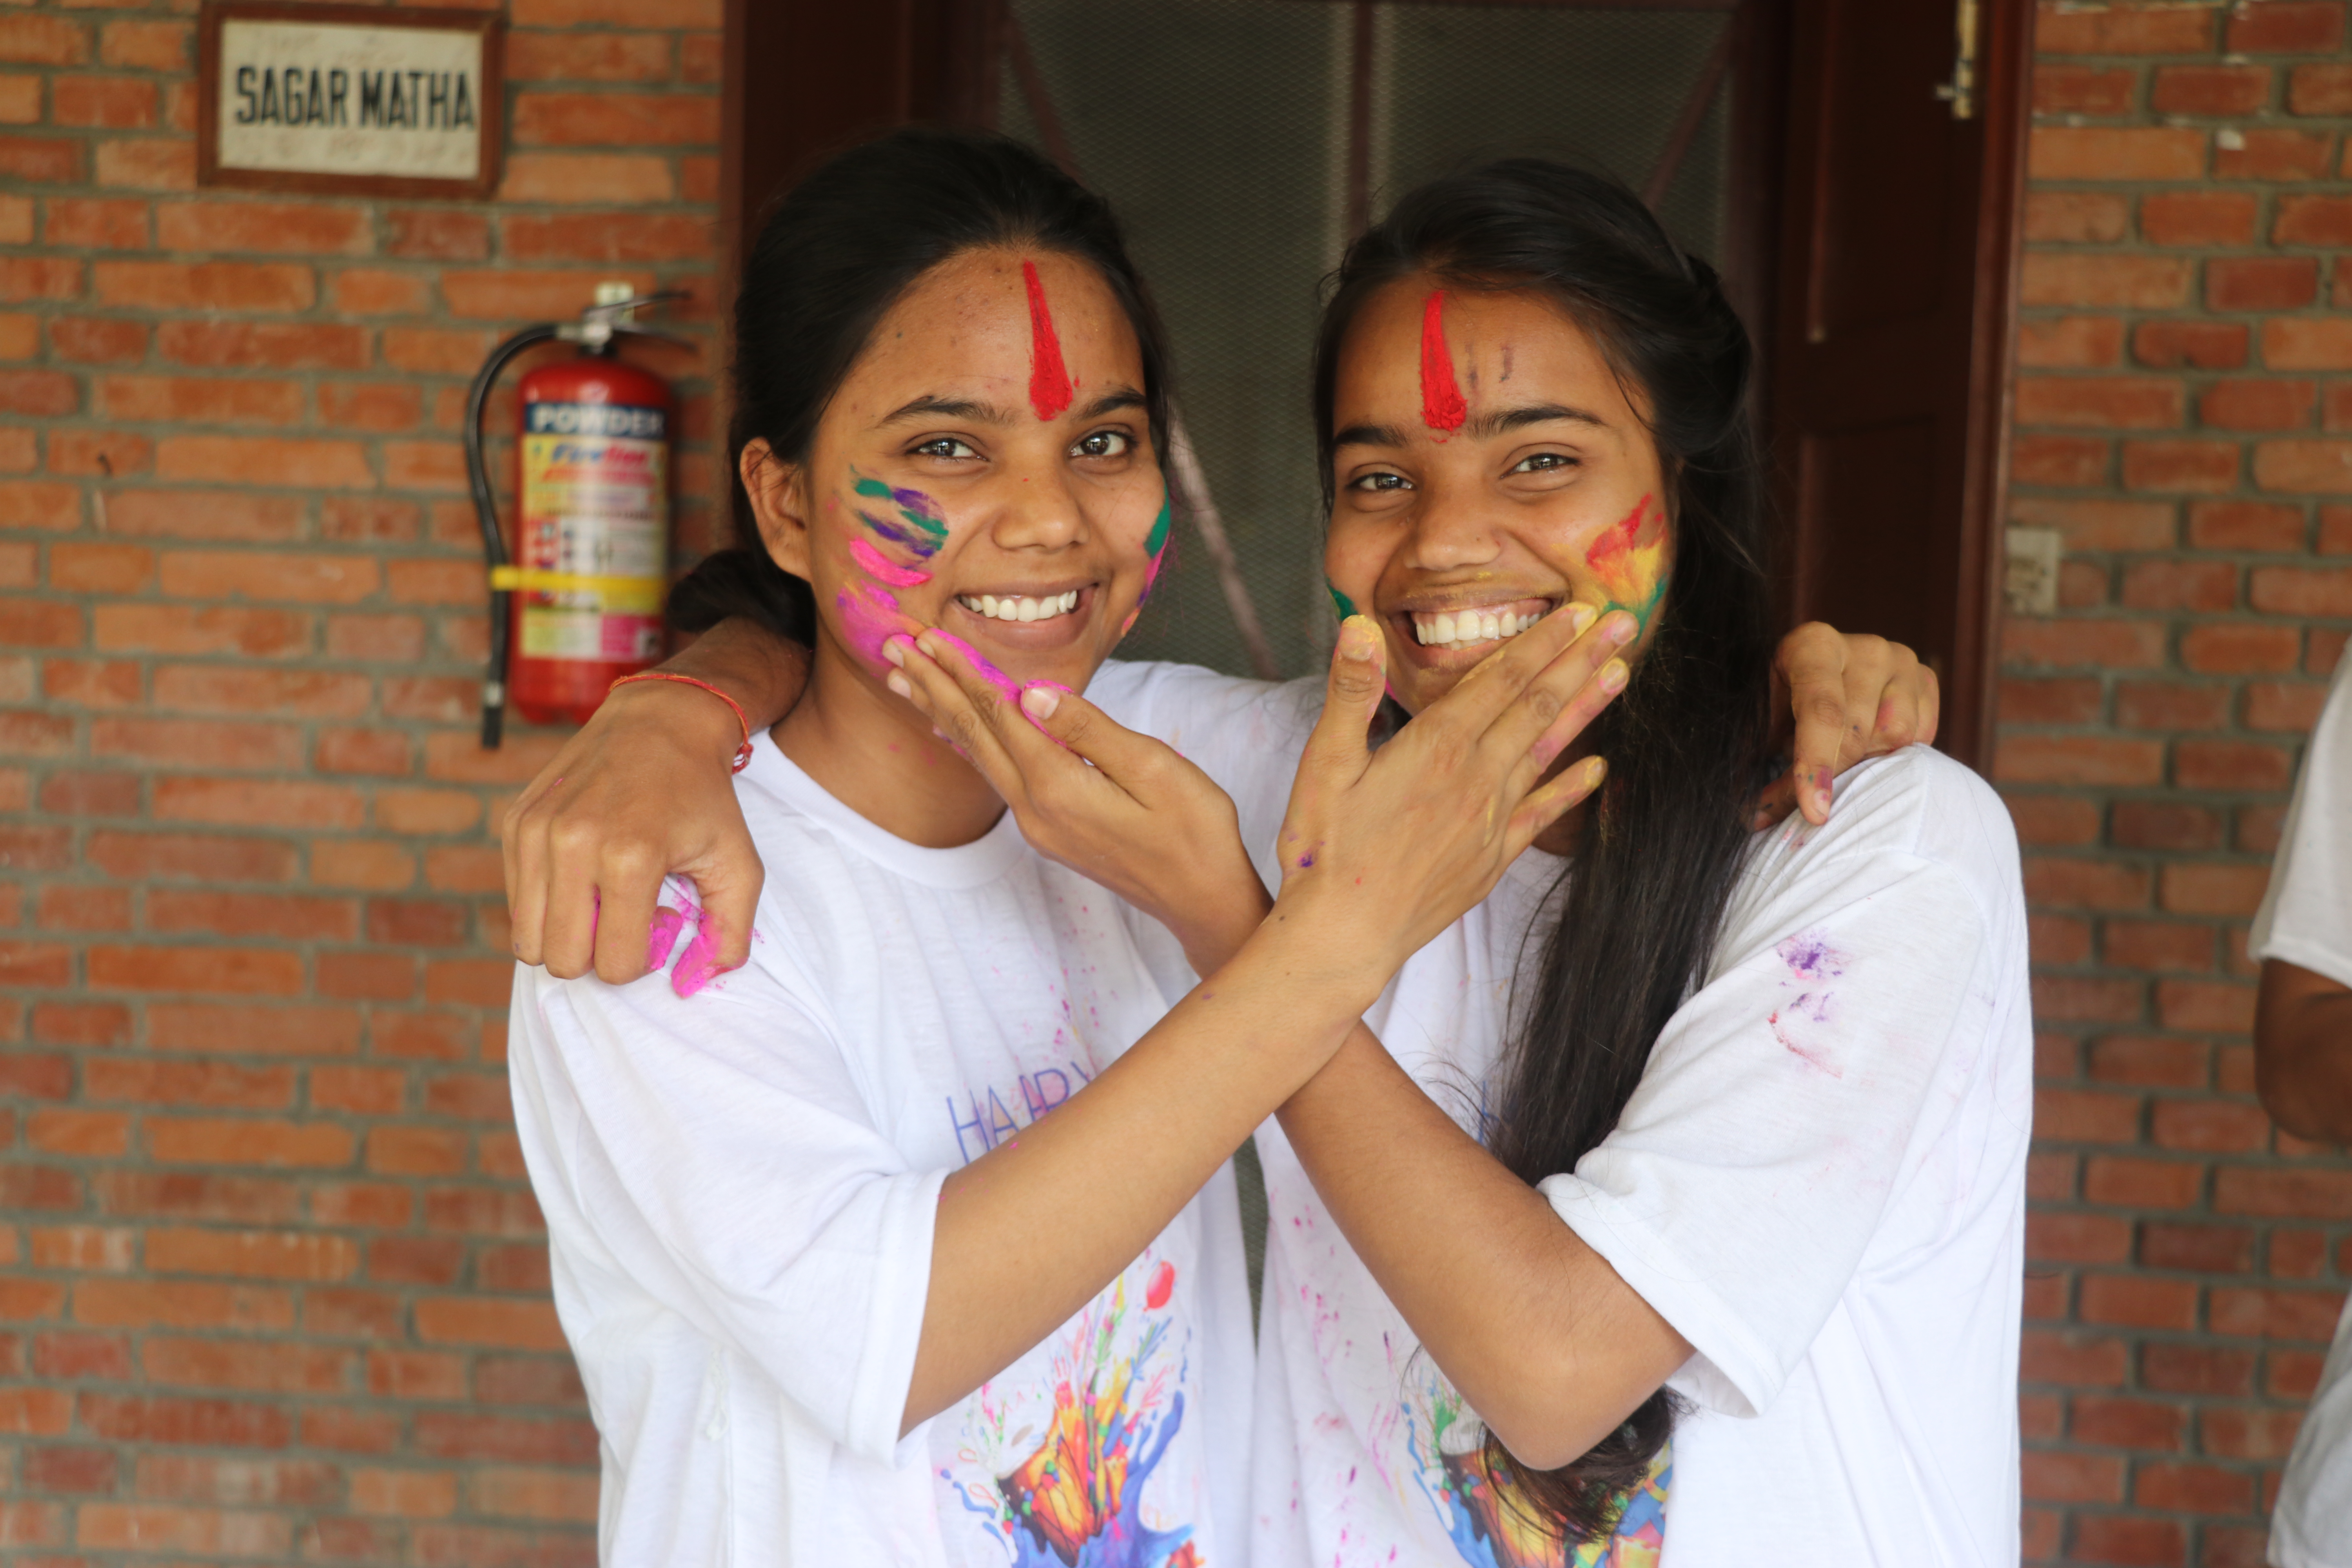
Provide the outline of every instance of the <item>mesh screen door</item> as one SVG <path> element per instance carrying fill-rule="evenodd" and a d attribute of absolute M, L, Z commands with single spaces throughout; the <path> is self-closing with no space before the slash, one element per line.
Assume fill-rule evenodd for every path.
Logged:
<path fill-rule="evenodd" d="M 1726 222 L 1731 0 L 1620 0 L 1619 5 L 1351 4 L 1344 0 L 1013 0 L 998 99 L 1002 127 L 1068 163 L 1115 203 L 1174 339 L 1180 405 L 1200 468 L 1181 501 L 1214 507 L 1207 533 L 1193 516 L 1178 531 L 1178 558 L 1122 654 L 1200 663 L 1234 673 L 1298 674 L 1318 668 L 1334 626 L 1319 569 L 1321 519 L 1306 390 L 1319 284 L 1357 227 L 1410 185 L 1484 153 L 1537 151 L 1610 172 L 1645 194 L 1685 247 L 1719 258 Z M 1244 591 L 1262 630 L 1253 648 L 1233 601 Z M 1238 571 L 1221 575 L 1214 548 L 1220 525 Z"/>

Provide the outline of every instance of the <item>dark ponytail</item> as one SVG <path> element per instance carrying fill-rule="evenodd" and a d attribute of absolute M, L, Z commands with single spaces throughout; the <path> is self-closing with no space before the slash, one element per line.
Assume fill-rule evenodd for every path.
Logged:
<path fill-rule="evenodd" d="M 740 458 L 748 442 L 761 437 L 784 462 L 805 461 L 824 412 L 885 314 L 914 282 L 936 266 L 975 247 L 1004 247 L 1066 255 L 1092 263 L 1124 311 L 1139 340 L 1149 421 L 1156 447 L 1165 455 L 1168 352 L 1162 329 L 1107 204 L 1025 144 L 992 133 L 910 127 L 838 153 L 791 190 L 771 212 L 747 260 L 735 306 L 730 467 L 734 487 L 734 544 L 708 557 L 671 590 L 667 615 L 673 627 L 697 633 L 732 616 L 749 616 L 793 642 L 813 642 L 816 615 L 809 584 L 772 563 L 740 486 Z"/>
<path fill-rule="evenodd" d="M 1637 197 L 1615 182 L 1540 159 L 1503 159 L 1412 191 L 1347 252 L 1319 331 L 1314 398 L 1327 506 L 1333 497 L 1333 396 L 1339 352 L 1353 318 L 1371 294 L 1401 279 L 1432 274 L 1451 289 L 1526 289 L 1548 295 L 1589 332 L 1621 378 L 1643 395 L 1665 479 L 1675 561 L 1652 640 L 1626 688 L 1591 731 L 1611 772 L 1576 847 L 1559 921 L 1513 987 L 1514 1036 L 1486 1102 L 1496 1112 L 1486 1135 L 1495 1157 L 1529 1184 L 1572 1169 L 1612 1131 L 1642 1077 L 1659 1033 L 1703 974 L 1748 838 L 1747 822 L 1767 770 L 1771 617 L 1763 559 L 1764 492 L 1748 409 L 1751 344 L 1709 265 L 1679 251 Z M 1662 1388 L 1585 1456 L 1557 1471 L 1527 1470 L 1489 1435 L 1483 1457 L 1505 1491 L 1570 1542 L 1602 1539 L 1672 1432 L 1675 1399 Z"/>

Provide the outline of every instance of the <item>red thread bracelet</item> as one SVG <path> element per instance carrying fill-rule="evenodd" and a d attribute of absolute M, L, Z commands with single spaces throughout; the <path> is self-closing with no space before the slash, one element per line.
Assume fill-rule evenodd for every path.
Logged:
<path fill-rule="evenodd" d="M 753 752 L 748 718 L 736 700 L 717 686 L 687 675 L 657 670 L 650 670 L 617 678 L 608 686 L 608 693 L 622 685 L 636 681 L 657 680 L 693 686 L 719 697 L 735 714 L 742 731 L 742 741 L 733 759 L 731 772 L 740 773 L 751 762 Z"/>

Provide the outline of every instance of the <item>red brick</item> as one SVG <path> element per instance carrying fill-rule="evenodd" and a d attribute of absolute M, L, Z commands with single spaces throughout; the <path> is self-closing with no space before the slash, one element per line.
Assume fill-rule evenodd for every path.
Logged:
<path fill-rule="evenodd" d="M 2021 364 L 2039 368 L 2097 368 L 2114 365 L 2120 356 L 2124 326 L 2119 318 L 2072 316 L 2048 319 L 2030 319 L 2021 323 L 2018 351 Z"/>
<path fill-rule="evenodd" d="M 2139 784 L 2157 783 L 2162 775 L 2162 748 L 2158 742 L 2091 736 L 2010 735 L 2000 741 L 1993 775 L 2002 783 L 2039 783 Z"/>
<path fill-rule="evenodd" d="M 2153 1463 L 2141 1466 L 2134 1478 L 2133 1501 L 2145 1509 L 2206 1513 L 2244 1513 L 2253 1506 L 2253 1477 L 2211 1465 Z"/>
<path fill-rule="evenodd" d="M 2293 765 L 2284 748 L 2232 741 L 2182 741 L 2173 747 L 2172 763 L 2174 781 L 2188 789 L 2284 790 L 2294 780 Z"/>
<path fill-rule="evenodd" d="M 2307 428 L 2312 422 L 2316 395 L 2315 384 L 2306 381 L 2259 380 L 2251 378 L 2222 381 L 2211 384 L 2203 391 L 2200 405 L 2200 422 L 2211 427 L 2238 430 L 2285 430 Z M 2234 477 L 2234 460 L 2230 467 Z"/>
<path fill-rule="evenodd" d="M 2034 1212 L 2027 1215 L 2027 1257 L 2034 1261 L 2056 1263 L 2116 1263 L 2127 1259 L 2132 1241 L 2129 1222 L 2106 1215 Z"/>
<path fill-rule="evenodd" d="M 256 322 L 243 323 L 175 320 L 160 324 L 156 344 L 163 358 L 183 364 L 278 369 L 357 369 L 368 364 L 367 333 L 363 328 L 338 323 Z"/>
<path fill-rule="evenodd" d="M 2240 132 L 2243 147 L 2217 149 L 2213 171 L 2216 177 L 2265 181 L 2326 178 L 2333 139 L 2326 133 L 2308 133 L 2295 131 L 2250 129 Z"/>
<path fill-rule="evenodd" d="M 285 426 L 299 423 L 303 416 L 302 390 L 299 383 L 270 380 L 116 375 L 103 378 L 99 383 L 106 414 L 119 420 L 220 424 L 252 424 Z"/>
<path fill-rule="evenodd" d="M 2262 442 L 2255 449 L 2253 468 L 2256 483 L 2265 489 L 2291 493 L 2352 492 L 2352 440 L 2283 440 Z"/>
<path fill-rule="evenodd" d="M 2112 1387 L 2122 1384 L 2127 1362 L 2124 1343 L 2114 1338 L 2074 1331 L 2027 1329 L 2023 1334 L 2021 1348 L 2021 1375 L 2026 1383 Z"/>
<path fill-rule="evenodd" d="M 2301 507 L 2257 502 L 2200 501 L 2189 506 L 2189 531 L 2190 543 L 2198 549 L 2279 552 L 2299 552 L 2304 549 L 2308 521 Z"/>
<path fill-rule="evenodd" d="M 2255 1152 L 2267 1148 L 2271 1131 L 2270 1120 L 2258 1105 L 2221 1100 L 2202 1101 L 2159 1100 L 2153 1109 L 2151 1129 L 2156 1145 L 2166 1149 L 2213 1152 Z"/>
<path fill-rule="evenodd" d="M 2042 54 L 2121 55 L 2126 54 L 2200 54 L 2214 47 L 2213 14 L 2205 10 L 2102 6 L 2095 9 L 2073 10 L 2043 6 L 2037 19 L 2033 46 Z"/>
<path fill-rule="evenodd" d="M 139 361 L 146 354 L 149 329 L 144 323 L 91 317 L 61 317 L 49 321 L 49 336 L 52 352 L 62 361 L 85 363 L 120 363 Z"/>
<path fill-rule="evenodd" d="M 601 146 L 638 148 L 661 145 L 715 145 L 719 139 L 719 100 L 708 94 L 601 93 L 584 94 L 534 91 L 519 94 L 514 103 L 514 137 L 517 146 Z"/>
<path fill-rule="evenodd" d="M 2029 252 L 2024 258 L 2020 299 L 2025 306 L 2116 307 L 2144 310 L 2174 309 L 2188 302 L 2191 264 L 2182 258 L 2158 256 Z"/>
<path fill-rule="evenodd" d="M 378 268 L 348 268 L 335 275 L 331 294 L 333 308 L 341 315 L 424 314 L 431 310 L 431 287 L 425 276 Z"/>
<path fill-rule="evenodd" d="M 2324 1344 L 2331 1340 L 2345 1298 L 2341 1290 L 2327 1291 L 2251 1289 L 2220 1286 L 2211 1291 L 2211 1331 L 2219 1334 L 2281 1339 Z"/>
<path fill-rule="evenodd" d="M 394 208 L 384 214 L 385 254 L 404 258 L 433 260 L 481 260 L 488 257 L 488 221 L 480 214 L 432 208 Z"/>
<path fill-rule="evenodd" d="M 372 488 L 375 481 L 362 447 L 358 443 L 316 439 L 178 436 L 160 441 L 157 450 L 157 473 L 165 480 L 193 480 L 247 485 Z"/>
<path fill-rule="evenodd" d="M 626 212 L 604 214 L 587 213 L 508 216 L 500 222 L 504 255 L 521 262 L 572 261 L 652 262 L 690 259 L 709 255 L 713 245 L 712 223 L 700 217 Z"/>
<path fill-rule="evenodd" d="M 616 203 L 661 203 L 676 199 L 677 193 L 668 159 L 644 153 L 591 154 L 517 152 L 506 160 L 499 197 L 501 201 L 533 204 L 607 205 Z M 451 256 L 449 259 L 477 258 L 487 255 L 487 240 L 476 258 Z"/>
<path fill-rule="evenodd" d="M 2201 971 L 2212 968 L 2213 933 L 2208 926 L 2111 920 L 2104 925 L 2102 956 L 2108 966 L 2142 971 Z"/>
<path fill-rule="evenodd" d="M 0 173 L 28 184 L 68 184 L 79 182 L 81 175 L 81 143 L 74 140 L 0 134 Z"/>
<path fill-rule="evenodd" d="M 109 304 L 164 310 L 196 309 L 208 310 L 293 311 L 308 310 L 316 300 L 315 278 L 310 267 L 286 263 L 120 261 L 100 260 L 92 266 L 92 279 L 99 300 Z"/>
<path fill-rule="evenodd" d="M 2274 320 L 2263 324 L 2263 348 L 2266 363 L 2273 369 L 2339 370 L 2352 368 L 2352 321 L 2325 317 Z"/>
<path fill-rule="evenodd" d="M 2352 616 L 2352 568 L 2310 568 L 2274 566 L 2255 568 L 2249 575 L 2249 604 L 2252 608 L 2270 613 L 2308 617 L 2342 618 Z"/>
<path fill-rule="evenodd" d="M 41 13 L 20 13 L 0 18 L 0 61 L 52 66 L 79 66 L 89 58 L 89 30 L 87 24 Z"/>
<path fill-rule="evenodd" d="M 2137 78 L 2130 69 L 2052 63 L 2038 64 L 2032 74 L 2033 107 L 2035 113 L 2074 113 L 2111 117 L 2126 113 L 2131 110 Z"/>
<path fill-rule="evenodd" d="M 2080 1284 L 2079 1309 L 2081 1320 L 2086 1323 L 2131 1327 L 2186 1330 L 2196 1328 L 2199 1288 L 2195 1282 L 2153 1279 L 2141 1276 L 2095 1273 L 2084 1275 Z"/>
<path fill-rule="evenodd" d="M 2016 665 L 2105 668 L 2153 668 L 2164 663 L 2163 628 L 2157 623 L 2096 619 L 2042 621 L 2012 619 L 2004 626 L 2002 651 L 2005 660 Z"/>
<path fill-rule="evenodd" d="M 2200 1412 L 2199 1429 L 2203 1451 L 2218 1457 L 2257 1460 L 2282 1461 L 2288 1456 L 2301 1424 L 2301 1410 L 2229 1408 L 2212 1408 Z"/>
<path fill-rule="evenodd" d="M 70 300 L 79 295 L 82 287 L 83 263 L 72 258 L 33 257 L 0 257 L 0 300 Z"/>
<path fill-rule="evenodd" d="M 92 835 L 84 850 L 90 863 L 110 876 L 128 879 L 187 879 L 207 881 L 285 881 L 293 876 L 297 858 L 291 847 L 278 840 L 181 834 L 141 834 L 100 832 Z"/>
<path fill-rule="evenodd" d="M 249 1447 L 283 1447 L 292 1440 L 292 1422 L 284 1409 L 225 1401 L 121 1396 L 85 1393 L 73 1406 L 82 1424 L 98 1436 L 116 1443 L 152 1442 Z"/>
<path fill-rule="evenodd" d="M 2242 720 L 2247 729 L 2305 733 L 2315 727 L 2325 700 L 2327 689 L 2315 682 L 2298 683 L 2256 682 L 2247 685 Z"/>
<path fill-rule="evenodd" d="M 2193 180 L 2205 175 L 2208 132 L 2185 127 L 2129 127 L 2098 128 L 2037 126 L 2029 133 L 2029 177 L 2037 180 Z"/>
<path fill-rule="evenodd" d="M 2181 1223 L 2149 1222 L 2142 1226 L 2138 1259 L 2147 1268 L 2193 1271 L 2201 1274 L 2248 1272 L 2252 1267 L 2254 1233 L 2247 1227 Z"/>
<path fill-rule="evenodd" d="M 74 75 L 52 79 L 52 121 L 58 125 L 105 129 L 145 129 L 156 123 L 158 97 L 156 83 L 142 78 Z"/>
<path fill-rule="evenodd" d="M 43 1492 L 92 1493 L 111 1492 L 116 1487 L 117 1455 L 106 1448 L 62 1447 L 44 1447 L 26 1452 L 24 1462 L 26 1482 L 31 1489 Z"/>
<path fill-rule="evenodd" d="M 2203 673 L 2225 674 L 2286 671 L 2295 668 L 2300 650 L 2300 634 L 2294 627 L 2218 623 L 2193 626 L 2183 634 L 2181 645 L 2182 662 L 2190 669 Z"/>
<path fill-rule="evenodd" d="M 2297 115 L 2352 115 L 2352 64 L 2310 64 L 2295 66 L 2290 75 L 2287 99 L 2290 110 Z"/>
<path fill-rule="evenodd" d="M 2215 310 L 2279 310 L 2298 309 L 2315 302 L 2318 292 L 2318 265 L 2316 258 L 2303 256 L 2216 258 L 2206 265 L 2206 302 Z"/>
<path fill-rule="evenodd" d="M 2345 7 L 2341 0 L 2256 0 L 2238 5 L 2229 16 L 2224 47 L 2231 53 L 2326 53 L 2341 47 L 2344 37 Z"/>
<path fill-rule="evenodd" d="M 2024 238 L 2030 243 L 2111 244 L 2122 240 L 2129 229 L 2129 207 L 2126 196 L 2105 192 L 2031 190 L 2026 194 L 2022 223 Z"/>
<path fill-rule="evenodd" d="M 158 203 L 155 213 L 159 242 L 163 249 L 184 252 L 258 252 L 299 255 L 363 254 L 372 248 L 370 226 L 364 207 L 330 205 L 318 201 L 213 200 Z"/>
<path fill-rule="evenodd" d="M 2333 247 L 2352 246 L 2352 198 L 2338 196 L 2284 196 L 2280 199 L 2272 236 L 2274 244 L 2304 244 Z"/>
<path fill-rule="evenodd" d="M 2057 528 L 2064 536 L 2064 544 L 2071 552 L 2172 549 L 2178 538 L 2177 508 L 2170 502 L 2135 500 L 2059 500 L 2047 498 L 2021 497 L 2011 503 L 2011 521 L 2020 525 Z"/>
<path fill-rule="evenodd" d="M 2158 113 L 2231 117 L 2243 116 L 2256 112 L 2269 101 L 2272 72 L 2268 67 L 2244 66 L 2183 65 L 2160 67 L 2156 70 L 2150 105 Z"/>

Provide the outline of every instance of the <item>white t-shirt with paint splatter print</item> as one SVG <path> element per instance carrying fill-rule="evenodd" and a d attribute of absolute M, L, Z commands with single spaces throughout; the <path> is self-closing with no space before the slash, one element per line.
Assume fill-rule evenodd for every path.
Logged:
<path fill-rule="evenodd" d="M 549 1229 L 555 1300 L 601 1435 L 600 1559 L 616 1567 L 1226 1568 L 1244 1553 L 1252 1329 L 1233 1176 L 1224 1172 L 1086 1310 L 971 1396 L 900 1439 L 898 1428 L 931 1279 L 932 1223 L 943 1178 L 1055 1109 L 1163 1016 L 1169 1002 L 1138 942 L 1167 942 L 1160 929 L 1025 846 L 1010 814 L 974 844 L 926 849 L 891 837 L 827 794 L 761 734 L 736 791 L 767 872 L 750 964 L 682 1002 L 661 973 L 620 988 L 518 968 L 509 1058 L 520 1141 Z M 1061 1215 L 1049 1205 L 1034 1220 L 1048 1237 Z"/>
<path fill-rule="evenodd" d="M 1572 1172 L 1540 1184 L 1557 1212 L 1697 1350 L 1669 1384 L 1689 1402 L 1664 1466 L 1631 1501 L 1616 1541 L 1570 1559 L 1626 1568 L 1820 1568 L 1820 1564 L 2008 1565 L 2021 1557 L 2016 1399 L 2032 1046 L 2024 914 L 2015 835 L 2000 801 L 1973 773 L 1916 747 L 1847 773 L 1825 828 L 1791 823 L 1758 837 L 1733 895 L 1710 973 L 1664 1030 L 1616 1131 Z M 1261 1322 L 1254 1498 L 1255 1568 L 1510 1568 L 1561 1562 L 1561 1550 L 1517 1527 L 1471 1460 L 1482 1435 L 1321 1205 L 1276 1123 L 1256 1134 L 1272 1211 Z M 1504 1039 L 1511 980 L 1563 862 L 1531 853 L 1476 910 L 1412 959 L 1367 1020 L 1416 1080 L 1473 1132 Z M 1318 691 L 1311 683 L 1272 689 L 1175 670 L 1143 682 L 1121 718 L 1170 738 L 1234 794 L 1249 844 L 1270 850 Z"/>

